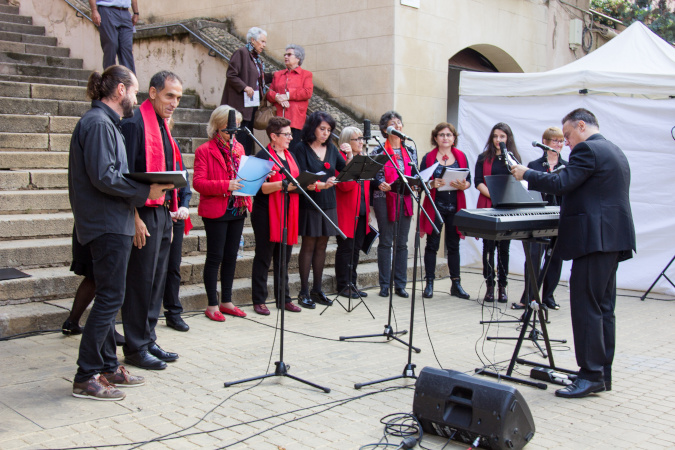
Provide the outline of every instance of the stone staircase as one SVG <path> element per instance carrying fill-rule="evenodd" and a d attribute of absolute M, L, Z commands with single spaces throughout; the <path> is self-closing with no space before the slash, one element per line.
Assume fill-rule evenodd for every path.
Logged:
<path fill-rule="evenodd" d="M 0 0 L 0 268 L 17 268 L 29 274 L 29 278 L 0 281 L 0 338 L 26 332 L 58 329 L 67 316 L 81 278 L 69 271 L 73 222 L 67 191 L 67 164 L 71 133 L 80 116 L 90 108 L 85 86 L 90 72 L 82 68 L 82 60 L 69 58 L 69 49 L 57 46 L 56 38 L 45 36 L 44 27 L 33 26 L 31 18 L 18 15 L 18 8 L 8 4 L 8 0 Z M 202 280 L 206 243 L 203 224 L 195 212 L 200 195 L 193 191 L 191 205 L 194 228 L 184 241 L 183 250 L 181 299 L 186 311 L 205 309 L 206 301 Z M 200 108 L 200 99 L 193 95 L 185 95 L 174 115 L 175 125 L 173 133 L 183 152 L 186 167 L 191 170 L 194 159 L 194 150 L 205 141 L 205 129 L 211 110 Z M 253 234 L 248 219 L 244 230 L 245 244 L 244 257 L 238 261 L 233 292 L 234 302 L 240 305 L 250 304 L 250 278 L 253 255 Z M 370 256 L 364 256 L 359 270 L 361 286 L 377 285 L 377 267 L 374 250 Z M 324 291 L 334 292 L 333 264 L 336 244 L 331 241 L 324 279 Z M 293 295 L 299 289 L 296 247 L 291 264 L 290 288 Z M 439 262 L 439 272 L 447 271 Z M 139 103 L 146 98 L 139 94 Z"/>

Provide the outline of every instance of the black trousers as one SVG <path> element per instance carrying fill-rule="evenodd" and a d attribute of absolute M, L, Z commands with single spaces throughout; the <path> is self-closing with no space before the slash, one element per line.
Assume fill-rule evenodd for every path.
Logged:
<path fill-rule="evenodd" d="M 563 260 L 554 252 L 550 257 L 550 262 L 548 270 L 544 276 L 541 300 L 546 303 L 554 303 L 554 299 L 553 294 L 559 282 L 563 264 Z M 547 244 L 530 243 L 530 253 L 538 282 L 542 265 L 542 256 L 549 251 Z M 525 288 L 521 297 L 521 304 L 531 301 L 534 297 L 534 293 L 538 285 L 531 281 L 526 262 L 525 264 Z"/>
<path fill-rule="evenodd" d="M 495 286 L 495 272 L 494 259 L 495 249 L 497 249 L 497 262 L 498 282 L 499 286 L 506 286 L 508 283 L 509 254 L 510 240 L 503 240 L 497 241 L 483 239 L 483 275 L 488 286 Z"/>
<path fill-rule="evenodd" d="M 445 225 L 441 225 L 439 221 L 435 220 L 436 227 L 441 231 L 445 227 L 445 242 L 447 250 L 447 258 L 450 276 L 453 280 L 460 277 L 460 255 L 459 250 L 460 238 L 458 233 L 456 227 L 452 225 L 456 211 L 448 212 L 440 211 Z M 440 233 L 436 233 L 432 231 L 432 233 L 427 235 L 424 257 L 425 271 L 425 275 L 426 279 L 434 279 L 437 259 L 437 255 L 440 245 Z"/>
<path fill-rule="evenodd" d="M 172 221 L 166 207 L 144 207 L 137 208 L 140 217 L 145 224 L 150 235 L 146 237 L 146 245 L 140 249 L 132 247 L 127 271 L 125 297 L 122 309 L 124 332 L 126 342 L 123 349 L 125 355 L 132 354 L 142 350 L 147 350 L 148 346 L 156 340 L 155 330 L 163 300 L 171 240 Z"/>
<path fill-rule="evenodd" d="M 619 252 L 596 252 L 573 260 L 570 282 L 570 300 L 572 323 L 577 363 L 580 368 L 579 377 L 585 379 L 593 381 L 611 381 L 611 368 L 615 350 L 615 321 L 616 287 L 616 271 L 618 267 Z"/>
<path fill-rule="evenodd" d="M 236 138 L 238 142 L 242 144 L 246 155 L 256 154 L 257 150 L 255 147 L 255 142 L 243 128 L 245 127 L 254 132 L 254 118 L 258 108 L 255 107 L 252 113 L 251 120 L 242 120 L 241 125 L 241 130 L 236 133 Z"/>
<path fill-rule="evenodd" d="M 300 144 L 301 143 L 302 133 L 302 129 L 291 128 L 292 138 L 292 140 L 288 149 L 294 152 L 294 150 L 295 146 Z"/>
<path fill-rule="evenodd" d="M 207 241 L 207 251 L 203 274 L 204 283 L 209 306 L 219 306 L 217 287 L 218 275 L 220 270 L 221 290 L 221 301 L 224 303 L 232 301 L 232 285 L 236 269 L 237 255 L 244 225 L 245 215 L 241 219 L 222 221 L 203 218 Z"/>
<path fill-rule="evenodd" d="M 173 225 L 173 239 L 171 243 L 168 259 L 166 281 L 163 298 L 164 313 L 165 317 L 178 316 L 184 311 L 180 301 L 179 292 L 181 280 L 180 268 L 182 259 L 182 247 L 184 235 L 185 224 L 185 220 L 177 220 Z"/>
<path fill-rule="evenodd" d="M 349 238 L 343 239 L 337 235 L 337 248 L 335 258 L 335 267 L 336 281 L 338 293 L 347 287 L 350 281 L 356 287 L 357 277 L 357 269 L 359 262 L 361 249 L 366 233 L 368 221 L 368 216 L 359 216 L 354 236 L 354 238 Z M 351 274 L 349 267 L 351 262 Z M 352 246 L 354 247 L 352 254 Z"/>
<path fill-rule="evenodd" d="M 77 363 L 78 369 L 74 381 L 79 383 L 86 381 L 93 376 L 102 372 L 116 372 L 118 364 L 114 334 L 116 316 L 124 300 L 125 287 L 128 263 L 132 245 L 132 237 L 116 234 L 104 234 L 87 244 L 92 256 L 96 295 L 81 338 Z"/>
<path fill-rule="evenodd" d="M 265 304 L 268 296 L 267 282 L 270 265 L 273 261 L 273 274 L 274 298 L 278 302 L 278 295 L 280 279 L 280 251 L 281 243 L 270 242 L 269 212 L 261 208 L 257 209 L 254 207 L 251 218 L 256 243 L 255 248 L 255 254 L 252 266 L 252 300 L 254 305 Z M 292 301 L 289 293 L 288 278 L 288 266 L 290 262 L 292 249 L 292 245 L 286 245 L 286 256 L 285 269 L 281 275 L 285 280 L 285 302 L 288 303 Z"/>

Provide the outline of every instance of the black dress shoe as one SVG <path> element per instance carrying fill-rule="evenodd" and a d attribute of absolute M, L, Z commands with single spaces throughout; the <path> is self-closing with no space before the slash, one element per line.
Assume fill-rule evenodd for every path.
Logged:
<path fill-rule="evenodd" d="M 423 291 L 423 297 L 426 298 L 433 298 L 434 279 L 432 278 L 427 278 L 425 287 Z"/>
<path fill-rule="evenodd" d="M 381 297 L 389 297 L 389 288 L 385 287 L 382 287 L 378 295 Z"/>
<path fill-rule="evenodd" d="M 564 398 L 582 398 L 594 393 L 602 392 L 606 390 L 604 381 L 592 381 L 578 378 L 574 383 L 556 391 L 554 395 Z"/>
<path fill-rule="evenodd" d="M 148 348 L 149 353 L 159 359 L 165 362 L 172 362 L 176 361 L 180 356 L 176 353 L 172 352 L 168 352 L 164 350 L 154 341 Z"/>
<path fill-rule="evenodd" d="M 343 297 L 350 297 L 353 299 L 358 299 L 360 294 L 352 289 L 351 292 L 349 288 L 345 288 L 340 291 L 339 295 Z"/>
<path fill-rule="evenodd" d="M 79 325 L 79 324 L 71 322 L 68 318 L 62 325 L 62 333 L 65 335 L 78 335 L 82 334 L 83 329 Z"/>
<path fill-rule="evenodd" d="M 605 386 L 605 391 L 611 391 L 612 389 L 612 384 L 611 380 L 607 381 L 607 380 L 604 382 Z"/>
<path fill-rule="evenodd" d="M 360 296 L 360 297 L 364 298 L 368 296 L 368 293 L 364 291 L 360 290 L 358 290 L 358 292 Z"/>
<path fill-rule="evenodd" d="M 316 307 L 315 303 L 314 302 L 310 297 L 309 295 L 300 293 L 298 297 L 298 304 L 304 308 L 311 309 L 315 309 Z"/>
<path fill-rule="evenodd" d="M 397 296 L 404 298 L 408 298 L 409 296 L 409 295 L 405 290 L 404 288 L 395 288 L 395 291 L 394 291 Z"/>
<path fill-rule="evenodd" d="M 166 363 L 152 355 L 147 350 L 143 350 L 136 353 L 125 355 L 125 364 L 132 365 L 143 369 L 150 370 L 161 370 L 166 368 Z"/>
<path fill-rule="evenodd" d="M 172 316 L 165 316 L 166 320 L 166 325 L 169 327 L 181 332 L 188 332 L 189 328 L 188 324 L 184 321 L 180 315 L 174 315 Z"/>
<path fill-rule="evenodd" d="M 554 310 L 558 310 L 560 309 L 560 305 L 551 300 L 546 300 L 542 303 L 548 308 Z"/>
<path fill-rule="evenodd" d="M 310 291 L 310 299 L 316 303 L 327 306 L 331 306 L 333 305 L 333 301 L 327 298 L 325 294 L 321 291 Z"/>

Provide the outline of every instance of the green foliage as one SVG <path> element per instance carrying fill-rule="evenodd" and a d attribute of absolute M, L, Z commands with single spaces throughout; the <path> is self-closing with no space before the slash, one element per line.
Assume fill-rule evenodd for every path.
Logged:
<path fill-rule="evenodd" d="M 623 0 L 591 0 L 590 8 L 595 10 L 621 21 L 627 26 L 637 21 L 641 22 L 665 40 L 671 43 L 675 43 L 675 12 L 672 7 L 669 8 L 666 0 L 646 1 L 638 1 L 634 3 Z M 615 27 L 615 22 L 600 18 L 598 21 L 604 25 Z"/>

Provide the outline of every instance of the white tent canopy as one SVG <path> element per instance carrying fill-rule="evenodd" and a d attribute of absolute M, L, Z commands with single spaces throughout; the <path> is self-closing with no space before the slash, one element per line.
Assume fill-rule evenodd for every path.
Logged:
<path fill-rule="evenodd" d="M 575 108 L 584 107 L 594 112 L 598 118 L 603 135 L 621 147 L 627 155 L 632 170 L 631 203 L 636 226 L 638 251 L 634 258 L 620 265 L 617 281 L 617 287 L 642 291 L 647 289 L 675 253 L 675 142 L 670 134 L 675 125 L 675 91 L 675 49 L 640 23 L 635 23 L 615 38 L 594 52 L 570 64 L 548 72 L 523 74 L 462 72 L 460 86 L 459 119 L 459 148 L 465 151 L 472 167 L 485 145 L 492 126 L 499 121 L 511 125 L 524 164 L 541 156 L 541 151 L 531 147 L 530 143 L 541 138 L 543 131 L 550 126 L 560 126 L 560 118 Z M 480 264 L 482 247 L 479 242 L 468 237 L 462 247 L 462 264 Z M 510 271 L 523 274 L 524 257 L 520 243 L 512 241 Z M 653 291 L 674 294 L 675 290 L 662 278 Z M 467 191 L 469 208 L 475 206 L 478 194 L 474 188 Z M 570 266 L 567 262 L 563 269 L 562 280 L 568 279 Z M 565 147 L 562 158 L 568 159 L 570 149 Z M 516 301 L 521 292 L 511 292 L 511 298 Z M 675 266 L 667 272 L 674 279 Z"/>

